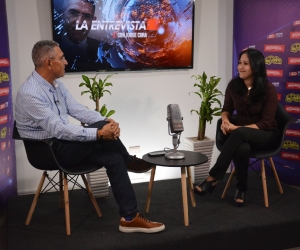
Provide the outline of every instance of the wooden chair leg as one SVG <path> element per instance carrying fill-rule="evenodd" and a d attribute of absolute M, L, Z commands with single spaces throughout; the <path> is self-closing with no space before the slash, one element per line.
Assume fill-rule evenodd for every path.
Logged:
<path fill-rule="evenodd" d="M 68 186 L 67 175 L 68 174 L 64 173 L 64 201 L 65 211 L 66 227 L 66 234 L 69 235 L 71 234 L 70 225 L 70 216 L 69 201 Z"/>
<path fill-rule="evenodd" d="M 147 198 L 146 202 L 145 213 L 148 213 L 149 211 L 151 199 L 153 186 L 155 174 L 156 168 L 156 166 L 154 166 L 153 168 L 152 166 L 150 180 L 148 186 L 148 191 Z"/>
<path fill-rule="evenodd" d="M 274 177 L 276 181 L 279 192 L 281 195 L 283 192 L 282 186 L 281 184 L 276 170 L 272 157 L 269 158 L 269 159 L 271 166 L 274 176 Z"/>
<path fill-rule="evenodd" d="M 233 168 L 230 175 L 225 187 L 223 192 L 221 198 L 225 198 L 227 192 L 230 186 L 235 173 L 235 168 Z"/>
<path fill-rule="evenodd" d="M 61 170 L 59 170 L 59 197 L 60 195 L 59 206 L 60 208 L 64 208 L 64 204 L 63 193 L 63 174 Z"/>
<path fill-rule="evenodd" d="M 193 187 L 192 180 L 192 176 L 190 167 L 186 167 L 187 169 L 188 179 L 187 177 L 189 190 L 191 201 L 192 207 L 196 207 L 196 204 L 194 196 Z"/>
<path fill-rule="evenodd" d="M 102 214 L 95 198 L 91 190 L 89 183 L 88 183 L 84 174 L 81 175 L 81 176 L 85 185 L 87 191 L 95 208 L 97 213 L 99 217 L 102 217 Z"/>
<path fill-rule="evenodd" d="M 189 226 L 188 209 L 187 195 L 186 178 L 186 172 L 185 167 L 181 167 L 181 177 L 182 195 L 183 206 L 184 220 L 184 224 L 185 226 Z"/>
<path fill-rule="evenodd" d="M 265 169 L 264 160 L 262 160 L 264 159 L 260 160 L 261 167 L 261 171 L 262 183 L 263 189 L 264 199 L 265 207 L 269 207 L 268 198 L 267 186 L 266 181 L 266 176 Z"/>
<path fill-rule="evenodd" d="M 39 183 L 37 190 L 35 195 L 30 209 L 26 220 L 25 225 L 29 225 L 30 222 L 34 211 L 38 200 L 39 198 L 40 193 L 44 183 L 45 179 L 47 175 L 47 171 L 44 171 Z"/>

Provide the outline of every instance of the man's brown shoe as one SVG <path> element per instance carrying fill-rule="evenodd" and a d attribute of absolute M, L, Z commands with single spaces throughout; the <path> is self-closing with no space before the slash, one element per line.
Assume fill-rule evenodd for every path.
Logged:
<path fill-rule="evenodd" d="M 157 222 L 152 222 L 146 218 L 143 214 L 137 213 L 136 217 L 132 220 L 131 221 L 127 221 L 122 217 L 120 221 L 120 224 L 119 229 L 121 232 L 128 233 L 138 232 L 145 233 L 154 233 L 159 232 L 165 229 L 165 225 L 161 223 Z"/>
<path fill-rule="evenodd" d="M 138 173 L 146 172 L 150 170 L 151 168 L 155 166 L 155 165 L 148 163 L 143 160 L 139 158 L 138 158 L 134 155 L 135 156 L 131 156 L 131 161 L 126 164 L 126 167 L 128 171 Z"/>

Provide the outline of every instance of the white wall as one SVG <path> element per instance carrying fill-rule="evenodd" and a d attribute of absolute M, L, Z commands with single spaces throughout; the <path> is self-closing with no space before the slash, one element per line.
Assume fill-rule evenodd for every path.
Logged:
<path fill-rule="evenodd" d="M 198 116 L 190 114 L 190 109 L 199 109 L 200 99 L 195 95 L 189 96 L 189 92 L 197 90 L 193 88 L 194 81 L 190 76 L 201 74 L 204 70 L 209 76 L 214 75 L 222 78 L 219 89 L 224 93 L 228 81 L 231 77 L 232 59 L 233 0 L 195 0 L 195 20 L 194 69 L 186 70 L 173 70 L 142 72 L 120 72 L 111 78 L 113 85 L 111 89 L 112 96 L 106 95 L 101 102 L 107 104 L 108 108 L 116 110 L 116 114 L 112 117 L 121 124 L 121 138 L 126 147 L 135 146 L 141 146 L 140 157 L 149 151 L 160 150 L 166 147 L 172 148 L 172 140 L 168 133 L 166 117 L 167 105 L 173 103 L 179 104 L 184 120 L 184 131 L 182 135 L 182 142 L 179 149 L 183 149 L 184 137 L 196 136 L 198 124 Z M 6 0 L 7 10 L 10 46 L 11 66 L 13 93 L 14 100 L 18 88 L 33 70 L 33 64 L 31 60 L 31 51 L 33 44 L 39 40 L 52 38 L 50 0 Z M 22 142 L 16 141 L 18 193 L 35 192 L 42 172 L 37 170 L 28 163 Z M 81 81 L 81 74 L 73 73 L 65 76 L 62 80 L 77 100 L 94 109 L 94 104 L 87 95 L 81 96 L 80 92 L 84 89 L 77 87 Z M 156 180 L 161 179 L 180 178 L 180 170 L 176 168 L 169 168 L 157 167 Z M 207 136 L 214 138 L 215 134 L 216 118 L 213 123 L 207 126 Z M 212 163 L 214 163 L 218 153 L 215 148 L 213 156 Z M 106 77 L 107 73 L 101 73 L 100 77 Z M 94 76 L 94 73 L 88 73 L 87 76 Z"/>

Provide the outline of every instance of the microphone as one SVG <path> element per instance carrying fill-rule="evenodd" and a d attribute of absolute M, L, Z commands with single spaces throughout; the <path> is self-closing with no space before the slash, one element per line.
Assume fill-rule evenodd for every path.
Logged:
<path fill-rule="evenodd" d="M 175 133 L 172 136 L 172 140 L 174 148 L 173 151 L 165 154 L 165 158 L 170 159 L 184 159 L 185 157 L 183 153 L 179 152 L 177 152 L 177 147 L 179 146 L 180 140 L 178 139 L 178 135 L 180 136 L 182 131 L 184 131 L 183 122 L 182 123 L 183 117 L 181 117 L 181 112 L 179 107 L 178 104 L 169 104 L 167 107 L 167 116 L 169 135 L 171 135 L 170 132 L 171 129 L 171 133 Z"/>
<path fill-rule="evenodd" d="M 182 120 L 184 119 L 181 117 L 181 112 L 179 107 L 178 104 L 169 104 L 167 107 L 167 119 L 169 123 L 169 128 L 170 126 L 171 133 L 178 133 L 184 131 L 183 124 Z"/>

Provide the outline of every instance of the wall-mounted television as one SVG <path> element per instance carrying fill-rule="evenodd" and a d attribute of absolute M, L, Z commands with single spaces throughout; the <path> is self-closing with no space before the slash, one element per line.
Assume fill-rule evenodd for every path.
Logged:
<path fill-rule="evenodd" d="M 194 0 L 79 0 L 51 0 L 52 16 L 53 40 L 59 43 L 68 63 L 65 72 L 106 71 L 138 70 L 157 69 L 174 69 L 193 68 L 193 58 Z"/>

